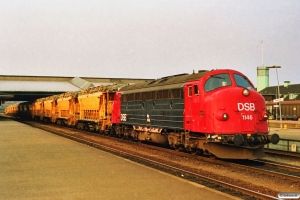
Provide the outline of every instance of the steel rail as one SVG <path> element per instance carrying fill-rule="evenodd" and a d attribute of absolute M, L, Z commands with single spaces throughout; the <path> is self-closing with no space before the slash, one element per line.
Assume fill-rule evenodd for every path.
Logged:
<path fill-rule="evenodd" d="M 278 150 L 265 148 L 264 150 L 265 154 L 274 155 L 283 156 L 292 158 L 296 158 L 299 159 L 300 157 L 300 153 L 296 152 L 287 151 L 283 150 Z"/>
<path fill-rule="evenodd" d="M 254 161 L 264 164 L 264 166 L 268 166 L 275 167 L 279 169 L 287 170 L 297 172 L 300 174 L 300 167 L 288 165 L 278 164 L 280 163 L 275 163 L 262 159 L 258 159 L 260 160 L 254 160 Z M 299 177 L 300 179 L 300 176 Z"/>
<path fill-rule="evenodd" d="M 277 176 L 277 177 L 286 179 L 294 181 L 300 182 L 300 176 L 296 176 L 284 173 L 274 171 L 270 170 L 262 169 L 259 167 L 254 167 L 245 165 L 243 164 L 231 163 L 229 164 L 235 167 L 238 167 L 244 170 L 251 170 L 253 171 L 262 173 L 271 175 L 272 176 Z M 281 166 L 290 171 L 293 169 L 294 171 L 295 169 L 300 172 L 300 168 L 285 166 Z M 272 165 L 271 163 L 268 163 L 268 165 L 274 167 L 274 166 L 277 167 L 277 165 L 276 164 Z M 259 162 L 263 163 L 260 161 L 259 161 Z"/>

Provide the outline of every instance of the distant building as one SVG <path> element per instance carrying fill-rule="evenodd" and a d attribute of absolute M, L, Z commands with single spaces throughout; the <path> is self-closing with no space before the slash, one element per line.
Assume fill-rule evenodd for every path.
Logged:
<path fill-rule="evenodd" d="M 280 95 L 278 97 L 278 86 L 271 86 L 267 87 L 259 92 L 265 98 L 266 104 L 266 109 L 270 116 L 269 119 L 280 119 L 280 113 L 281 111 L 282 119 L 287 120 L 296 120 L 300 119 L 300 84 L 293 84 L 291 85 L 289 81 L 285 81 L 284 84 L 279 86 Z M 283 101 L 280 101 L 281 103 L 273 101 L 274 99 L 278 99 L 283 97 Z M 279 109 L 281 106 L 281 110 Z"/>
<path fill-rule="evenodd" d="M 272 101 L 272 100 L 280 98 L 284 98 L 284 101 L 299 100 L 300 100 L 300 84 L 290 84 L 290 81 L 284 81 L 284 85 L 279 85 L 279 92 L 280 96 L 278 96 L 278 85 L 274 86 L 269 86 L 269 68 L 274 68 L 275 66 L 274 67 L 270 67 L 260 66 L 261 67 L 257 67 L 257 91 L 265 97 L 266 102 Z"/>
<path fill-rule="evenodd" d="M 284 98 L 284 101 L 291 101 L 300 100 L 300 84 L 290 84 L 290 82 L 285 80 L 284 85 L 279 85 L 280 97 L 278 97 L 278 86 L 271 86 L 267 87 L 260 91 L 258 92 L 261 94 L 262 94 L 266 101 L 271 101 L 274 99 L 280 98 Z"/>
<path fill-rule="evenodd" d="M 257 91 L 259 92 L 265 88 L 269 86 L 269 69 L 263 66 L 261 67 L 257 67 Z"/>

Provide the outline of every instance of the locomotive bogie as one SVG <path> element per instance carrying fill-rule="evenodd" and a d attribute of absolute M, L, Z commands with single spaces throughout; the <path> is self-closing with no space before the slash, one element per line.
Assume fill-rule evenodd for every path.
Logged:
<path fill-rule="evenodd" d="M 168 140 L 165 135 L 159 134 L 161 133 L 156 133 L 144 131 L 140 131 L 142 132 L 137 132 L 138 137 L 137 135 L 138 140 L 142 141 L 146 141 L 158 144 L 164 145 L 168 144 Z"/>
<path fill-rule="evenodd" d="M 204 143 L 208 142 L 207 141 L 205 136 L 201 135 L 192 136 L 195 134 L 191 134 L 190 132 L 172 132 L 167 134 L 169 145 L 170 146 L 175 149 L 182 150 L 193 153 L 205 153 Z"/>
<path fill-rule="evenodd" d="M 100 129 L 99 122 L 96 122 L 92 120 L 77 120 L 75 127 L 78 129 L 89 131 L 98 132 L 104 131 L 104 129 Z"/>
<path fill-rule="evenodd" d="M 149 142 L 163 145 L 167 145 L 168 144 L 168 140 L 166 135 L 162 134 L 162 130 L 161 129 L 153 128 L 128 126 L 122 125 L 124 126 L 114 126 L 112 127 L 114 135 L 118 136 L 119 137 L 123 137 L 134 140 L 139 141 L 145 141 Z"/>

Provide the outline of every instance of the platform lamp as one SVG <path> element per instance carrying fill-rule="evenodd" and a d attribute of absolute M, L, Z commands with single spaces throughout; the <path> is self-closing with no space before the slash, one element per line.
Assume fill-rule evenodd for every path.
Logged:
<path fill-rule="evenodd" d="M 279 98 L 280 99 L 280 95 L 279 82 L 278 73 L 277 69 L 280 68 L 281 68 L 281 66 L 277 66 L 273 65 L 275 66 L 268 66 L 265 68 L 272 69 L 270 68 L 275 68 L 276 70 L 277 79 L 278 87 L 278 100 Z M 278 104 L 279 102 L 279 107 L 280 121 L 280 127 L 282 130 L 282 118 L 281 109 L 281 105 L 280 100 L 279 100 Z"/>

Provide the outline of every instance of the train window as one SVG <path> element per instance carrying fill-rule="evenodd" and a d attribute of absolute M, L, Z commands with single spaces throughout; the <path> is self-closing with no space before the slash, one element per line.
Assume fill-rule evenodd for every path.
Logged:
<path fill-rule="evenodd" d="M 218 88 L 227 86 L 231 85 L 231 82 L 229 74 L 218 74 L 214 75 L 211 75 L 211 76 L 206 82 L 204 86 L 205 91 L 208 92 Z"/>
<path fill-rule="evenodd" d="M 114 100 L 114 94 L 111 94 L 110 92 L 109 96 L 109 100 L 112 101 Z"/>
<path fill-rule="evenodd" d="M 242 76 L 238 74 L 234 74 L 234 78 L 236 83 L 238 86 L 250 89 L 253 89 L 252 85 L 247 78 Z"/>
<path fill-rule="evenodd" d="M 192 95 L 192 86 L 189 86 L 188 91 L 188 96 L 191 97 Z"/>
<path fill-rule="evenodd" d="M 121 100 L 124 102 L 125 102 L 129 101 L 127 99 L 127 95 L 125 94 L 121 96 Z"/>
<path fill-rule="evenodd" d="M 148 93 L 144 92 L 142 94 L 142 100 L 146 100 L 147 98 L 147 94 Z"/>
<path fill-rule="evenodd" d="M 129 94 L 129 99 L 127 100 L 132 101 L 134 100 L 134 92 L 133 94 Z"/>
<path fill-rule="evenodd" d="M 161 91 L 156 91 L 155 99 L 161 99 L 162 96 Z"/>
<path fill-rule="evenodd" d="M 142 100 L 141 95 L 142 97 L 141 93 L 136 93 L 135 95 L 135 99 L 136 101 L 141 100 Z"/>
<path fill-rule="evenodd" d="M 168 90 L 164 90 L 162 91 L 163 97 L 163 99 L 165 99 L 169 98 L 169 95 Z"/>
<path fill-rule="evenodd" d="M 198 85 L 193 85 L 194 91 L 194 95 L 199 95 Z"/>
<path fill-rule="evenodd" d="M 149 92 L 149 99 L 155 99 L 155 91 L 151 92 Z"/>
<path fill-rule="evenodd" d="M 173 99 L 174 97 L 171 90 L 168 90 L 168 97 L 169 99 Z"/>
<path fill-rule="evenodd" d="M 182 89 L 180 88 L 178 89 L 173 89 L 171 90 L 172 92 L 173 97 L 176 98 L 182 98 Z"/>
<path fill-rule="evenodd" d="M 155 92 L 143 92 L 142 94 L 141 92 L 142 99 L 140 100 L 150 100 L 155 98 Z"/>
<path fill-rule="evenodd" d="M 121 101 L 126 102 L 133 101 L 150 100 L 163 99 L 167 99 L 182 98 L 182 89 L 180 88 L 178 89 L 167 90 L 163 90 L 148 92 L 137 93 L 127 94 L 123 94 L 121 97 Z M 192 86 L 191 88 L 191 93 L 192 91 Z"/>

